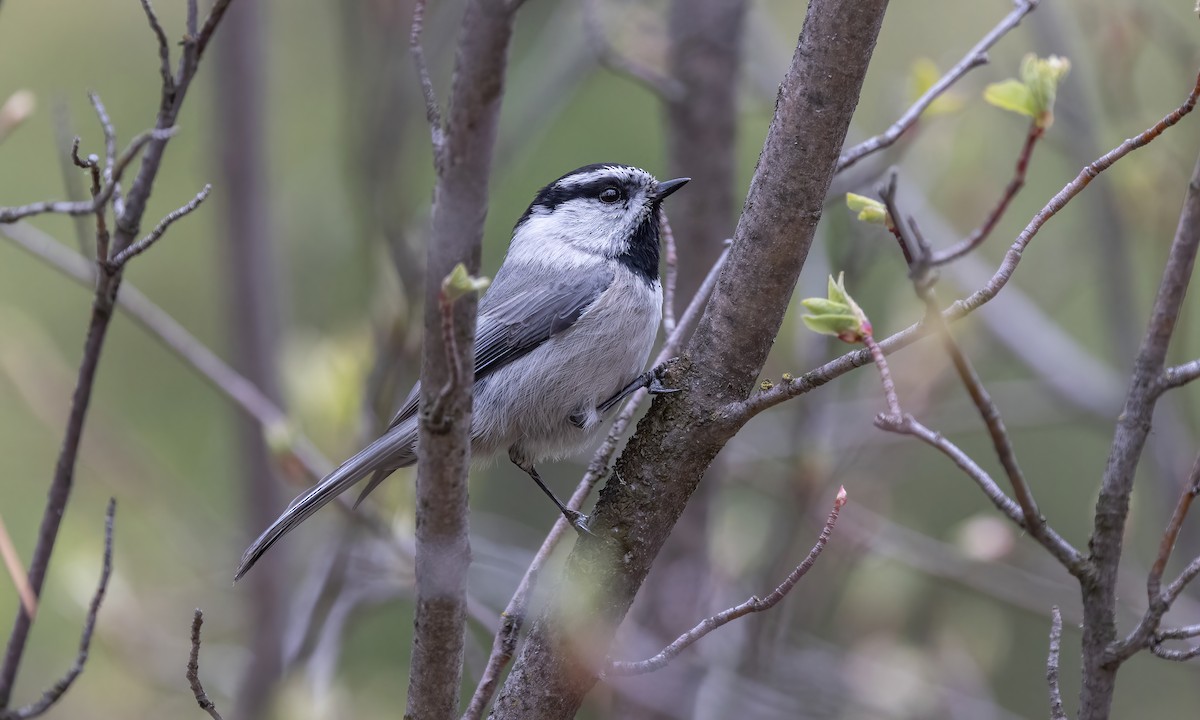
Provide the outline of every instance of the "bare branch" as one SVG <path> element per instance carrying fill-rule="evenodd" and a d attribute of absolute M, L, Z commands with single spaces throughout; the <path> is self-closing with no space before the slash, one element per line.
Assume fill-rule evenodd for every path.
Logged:
<path fill-rule="evenodd" d="M 840 511 L 847 499 L 845 488 L 841 487 L 837 495 L 832 508 L 818 539 L 807 556 L 784 580 L 777 588 L 764 598 L 753 596 L 744 602 L 703 620 L 690 630 L 682 635 L 653 657 L 640 661 L 613 661 L 602 675 L 608 676 L 620 676 L 645 674 L 663 668 L 684 650 L 714 630 L 736 619 L 749 614 L 769 610 L 781 601 L 813 566 L 830 538 L 838 519 Z"/>
<path fill-rule="evenodd" d="M 1193 110 L 1200 95 L 1200 75 L 1183 104 L 1144 131 L 1126 140 L 1084 168 L 1037 212 L 1011 245 L 1000 265 L 986 284 L 968 297 L 958 300 L 941 312 L 947 322 L 957 321 L 992 300 L 1007 284 L 1016 270 L 1026 249 L 1041 229 L 1095 178 L 1131 152 L 1147 145 Z M 848 372 L 871 362 L 869 350 L 862 349 L 847 353 L 807 373 L 775 384 L 772 389 L 758 393 L 745 400 L 733 403 L 722 410 L 722 415 L 738 425 L 769 408 L 815 389 Z M 915 324 L 879 342 L 884 354 L 891 354 L 928 335 L 932 329 L 923 324 Z"/>
<path fill-rule="evenodd" d="M 193 620 L 191 626 L 191 647 L 186 672 L 186 676 L 195 698 L 200 708 L 204 710 L 213 720 L 222 720 L 222 717 L 208 696 L 199 678 L 199 654 L 201 642 L 201 628 L 203 621 L 203 613 L 198 607 L 194 612 Z"/>
<path fill-rule="evenodd" d="M 119 253 L 110 262 L 117 267 L 123 266 L 131 259 L 139 255 L 160 239 L 171 224 L 197 209 L 202 202 L 208 197 L 211 191 L 211 184 L 206 184 L 202 190 L 188 203 L 165 216 L 154 229 L 151 233 Z"/>
<path fill-rule="evenodd" d="M 1182 590 L 1200 571 L 1200 558 L 1196 559 L 1162 595 L 1151 597 L 1149 611 L 1130 638 L 1118 643 L 1115 613 L 1122 547 L 1136 472 L 1151 426 L 1166 358 L 1200 246 L 1200 156 L 1188 184 L 1183 206 L 1144 336 L 1140 344 L 1124 406 L 1117 423 L 1095 508 L 1094 525 L 1089 544 L 1095 581 L 1084 587 L 1083 676 L 1088 691 L 1081 695 L 1080 717 L 1086 720 L 1107 716 L 1115 689 L 1115 674 L 1123 659 L 1145 646 L 1162 615 Z M 1192 499 L 1185 498 L 1176 513 L 1185 513 Z M 1163 544 L 1174 545 L 1169 525 Z M 1200 80 L 1190 98 L 1193 105 L 1200 90 Z M 1156 584 L 1152 570 L 1150 584 Z"/>
<path fill-rule="evenodd" d="M 1180 387 L 1200 378 L 1200 358 L 1186 363 L 1166 369 L 1159 384 L 1159 392 L 1163 392 Z"/>
<path fill-rule="evenodd" d="M 441 166 L 445 142 L 445 132 L 440 109 L 430 75 L 422 44 L 422 36 L 424 25 L 424 14 L 428 0 L 417 0 L 414 4 L 413 17 L 410 35 L 410 51 L 426 107 L 426 118 L 430 128 L 433 153 L 436 168 Z"/>
<path fill-rule="evenodd" d="M 113 536 L 116 501 L 113 497 L 108 504 L 106 513 L 104 546 L 101 573 L 97 588 L 90 602 L 86 616 L 75 661 L 62 678 L 49 688 L 38 701 L 14 711 L 0 712 L 0 717 L 4 720 L 23 720 L 40 716 L 56 704 L 82 672 L 87 661 L 98 612 L 105 596 L 112 569 Z"/>
<path fill-rule="evenodd" d="M 495 637 L 488 662 L 462 720 L 479 720 L 483 715 L 499 683 L 504 668 L 511 660 L 516 648 L 518 636 L 526 618 L 530 596 L 544 566 L 568 530 L 568 523 L 561 516 L 555 523 L 532 560 L 502 615 L 502 624 Z M 641 389 L 628 399 L 616 418 L 604 443 L 597 449 L 582 479 L 566 504 L 569 509 L 578 511 L 599 481 L 607 472 L 614 453 L 637 409 L 647 396 L 646 389 Z M 708 301 L 729 252 L 728 247 L 717 259 L 654 362 L 657 366 L 674 357 Z"/>
<path fill-rule="evenodd" d="M 595 53 L 600 64 L 615 73 L 626 76 L 638 83 L 665 101 L 673 101 L 681 99 L 684 89 L 678 81 L 637 61 L 620 53 L 610 41 L 600 17 L 596 0 L 584 0 L 583 6 L 585 34 Z"/>
<path fill-rule="evenodd" d="M 113 168 L 113 182 L 105 184 L 97 195 L 91 200 L 74 202 L 66 201 L 43 201 L 15 207 L 0 207 L 0 224 L 10 223 L 33 215 L 51 213 L 75 216 L 89 215 L 103 208 L 113 196 L 116 186 L 125 170 L 143 148 L 152 141 L 161 141 L 175 135 L 176 129 L 173 127 L 163 130 L 158 129 L 136 136 L 127 148 L 117 159 Z"/>
<path fill-rule="evenodd" d="M 1052 606 L 1052 624 L 1050 634 L 1046 676 L 1049 688 L 1051 720 L 1067 720 L 1067 715 L 1064 709 L 1059 679 L 1059 671 L 1062 635 L 1062 618 L 1058 606 Z"/>
<path fill-rule="evenodd" d="M 662 239 L 665 250 L 665 280 L 663 288 L 662 323 L 665 336 L 669 337 L 674 333 L 676 322 L 674 306 L 678 272 L 678 257 L 675 239 L 665 211 L 659 208 L 659 217 Z"/>
<path fill-rule="evenodd" d="M 1185 626 L 1158 631 L 1155 635 L 1156 642 L 1174 639 L 1188 639 L 1200 636 L 1200 624 Z"/>
<path fill-rule="evenodd" d="M 163 88 L 174 88 L 174 80 L 170 64 L 170 44 L 158 17 L 149 0 L 140 0 L 151 29 L 157 40 L 160 62 L 160 72 L 161 80 Z"/>
<path fill-rule="evenodd" d="M 894 144 L 907 129 L 914 125 L 928 106 L 968 72 L 973 69 L 987 63 L 987 50 L 1001 38 L 1018 25 L 1024 17 L 1036 8 L 1040 0 L 1016 0 L 1016 7 L 987 34 L 948 72 L 924 93 L 898 120 L 883 133 L 856 145 L 842 153 L 837 163 L 837 173 L 845 170 L 867 156 Z"/>
<path fill-rule="evenodd" d="M 869 351 L 881 377 L 881 381 L 890 413 L 894 417 L 901 417 L 903 413 L 899 404 L 898 397 L 890 371 L 882 350 L 868 333 L 862 340 Z"/>

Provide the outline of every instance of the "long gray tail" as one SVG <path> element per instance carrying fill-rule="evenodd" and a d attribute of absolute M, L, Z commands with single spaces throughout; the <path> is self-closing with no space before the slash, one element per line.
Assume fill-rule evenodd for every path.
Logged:
<path fill-rule="evenodd" d="M 234 578 L 235 582 L 244 576 L 267 550 L 281 538 L 343 492 L 373 473 L 384 475 L 396 469 L 413 464 L 415 460 L 416 423 L 414 418 L 393 428 L 359 452 L 344 462 L 315 486 L 295 499 L 273 524 L 258 537 L 244 552 Z"/>

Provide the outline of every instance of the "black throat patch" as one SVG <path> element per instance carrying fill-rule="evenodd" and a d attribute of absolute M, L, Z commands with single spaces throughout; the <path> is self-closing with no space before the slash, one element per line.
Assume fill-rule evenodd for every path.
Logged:
<path fill-rule="evenodd" d="M 616 259 L 651 286 L 659 280 L 659 263 L 660 257 L 658 209 L 655 205 L 631 235 L 627 250 Z"/>

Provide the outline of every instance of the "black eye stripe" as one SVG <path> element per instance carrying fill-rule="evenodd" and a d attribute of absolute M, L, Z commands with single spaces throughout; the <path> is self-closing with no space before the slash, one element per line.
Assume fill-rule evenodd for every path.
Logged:
<path fill-rule="evenodd" d="M 563 203 L 580 198 L 598 199 L 601 192 L 609 187 L 616 187 L 624 199 L 649 186 L 652 179 L 642 171 L 626 166 L 596 164 L 579 168 L 544 187 L 539 191 L 533 201 L 518 220 L 517 225 L 521 225 L 535 212 L 550 213 Z M 571 184 L 571 179 L 592 174 L 592 179 L 580 184 Z"/>

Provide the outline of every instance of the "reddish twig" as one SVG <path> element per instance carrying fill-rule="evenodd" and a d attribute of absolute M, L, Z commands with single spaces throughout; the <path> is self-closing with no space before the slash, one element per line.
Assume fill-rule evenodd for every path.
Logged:
<path fill-rule="evenodd" d="M 1013 199 L 1024 186 L 1027 172 L 1032 153 L 1037 141 L 1043 137 L 1045 129 L 1036 120 L 1031 122 L 1020 154 L 1015 167 L 1014 174 L 1000 199 L 981 225 L 968 236 L 950 247 L 935 254 L 928 260 L 928 264 L 934 267 L 946 264 L 971 252 L 981 245 L 987 238 L 1003 216 Z"/>
<path fill-rule="evenodd" d="M 826 545 L 835 527 L 841 510 L 848 498 L 843 486 L 837 494 L 833 506 L 818 539 L 804 560 L 796 566 L 778 587 L 764 598 L 753 596 L 741 604 L 727 609 L 702 621 L 682 635 L 653 657 L 640 661 L 612 661 L 603 674 L 607 676 L 624 676 L 645 674 L 661 669 L 684 650 L 714 630 L 734 620 L 749 614 L 766 611 L 778 604 L 813 566 Z"/>
<path fill-rule="evenodd" d="M 198 608 L 194 610 L 194 615 L 191 627 L 191 648 L 185 675 L 195 698 L 200 708 L 204 710 L 213 720 L 223 720 L 214 704 L 208 696 L 199 678 L 199 654 L 201 642 L 201 628 L 203 621 L 203 612 Z"/>
<path fill-rule="evenodd" d="M 56 704 L 82 672 L 89 656 L 90 644 L 94 631 L 98 613 L 105 596 L 112 569 L 113 537 L 116 502 L 114 498 L 109 501 L 106 512 L 104 545 L 101 572 L 97 588 L 91 599 L 86 616 L 75 661 L 61 679 L 43 693 L 38 701 L 13 711 L 0 712 L 0 720 L 24 720 L 40 716 Z"/>
<path fill-rule="evenodd" d="M 923 94 L 898 120 L 883 133 L 855 145 L 841 154 L 837 166 L 837 172 L 844 171 L 865 157 L 888 147 L 895 143 L 904 132 L 916 123 L 922 113 L 940 96 L 969 71 L 988 62 L 987 50 L 1006 34 L 1018 25 L 1025 16 L 1037 8 L 1039 0 L 1017 0 L 1015 8 L 971 49 L 958 63 Z"/>
<path fill-rule="evenodd" d="M 528 608 L 533 588 L 551 555 L 570 528 L 565 519 L 560 517 L 552 527 L 531 562 L 502 614 L 502 623 L 493 640 L 493 646 L 487 664 L 462 720 L 480 720 L 496 691 L 504 669 L 512 659 Z M 597 449 L 583 477 L 566 504 L 568 508 L 578 511 L 599 481 L 605 476 L 617 447 L 636 411 L 648 394 L 643 388 L 632 395 L 619 412 L 603 444 Z M 718 258 L 694 296 L 655 361 L 656 366 L 677 355 L 687 334 L 698 319 L 712 292 L 729 252 L 727 248 Z"/>
<path fill-rule="evenodd" d="M 1067 720 L 1067 715 L 1064 709 L 1059 679 L 1059 671 L 1063 622 L 1058 606 L 1052 606 L 1052 624 L 1050 634 L 1046 676 L 1048 684 L 1051 716 L 1051 720 Z"/>
<path fill-rule="evenodd" d="M 891 416 L 899 417 L 903 414 L 899 402 L 897 393 L 891 376 L 889 367 L 882 350 L 871 335 L 867 333 L 862 341 L 869 351 L 881 377 L 881 381 Z"/>

